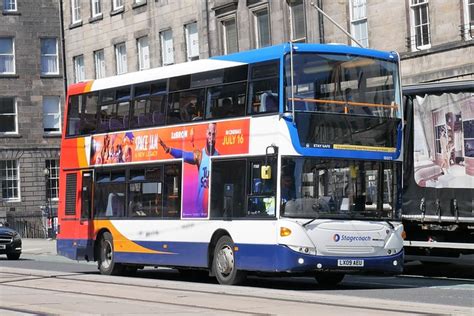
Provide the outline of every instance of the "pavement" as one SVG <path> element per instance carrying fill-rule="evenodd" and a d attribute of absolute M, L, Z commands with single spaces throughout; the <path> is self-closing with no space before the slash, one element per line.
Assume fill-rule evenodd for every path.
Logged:
<path fill-rule="evenodd" d="M 40 239 L 22 238 L 22 256 L 27 255 L 57 255 L 56 246 L 56 240 L 48 238 L 49 239 Z"/>

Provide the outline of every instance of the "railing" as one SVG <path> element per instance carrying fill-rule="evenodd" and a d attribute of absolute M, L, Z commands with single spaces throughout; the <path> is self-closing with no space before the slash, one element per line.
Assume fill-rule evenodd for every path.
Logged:
<path fill-rule="evenodd" d="M 7 221 L 9 225 L 9 227 L 15 230 L 20 234 L 22 238 L 45 238 L 48 236 L 47 225 L 47 218 L 44 218 L 41 214 L 35 214 L 24 216 L 13 216 L 9 214 L 7 217 Z"/>

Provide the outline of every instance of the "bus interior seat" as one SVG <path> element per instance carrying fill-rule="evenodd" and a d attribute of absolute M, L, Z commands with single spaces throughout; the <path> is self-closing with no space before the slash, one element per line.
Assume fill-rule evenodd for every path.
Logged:
<path fill-rule="evenodd" d="M 152 115 L 153 124 L 156 125 L 160 125 L 164 124 L 165 120 L 165 118 L 163 114 L 158 111 L 154 111 Z"/>
<path fill-rule="evenodd" d="M 106 209 L 105 216 L 122 216 L 124 212 L 124 209 L 123 196 L 120 196 L 120 193 L 109 193 L 108 198 L 107 206 Z"/>
<path fill-rule="evenodd" d="M 259 112 L 274 112 L 278 110 L 278 99 L 277 94 L 270 92 L 266 92 L 261 95 L 261 106 L 260 104 Z"/>
<path fill-rule="evenodd" d="M 109 124 L 108 120 L 101 120 L 99 124 L 98 131 L 101 132 L 107 131 L 109 128 Z"/>
<path fill-rule="evenodd" d="M 142 113 L 138 115 L 138 125 L 139 127 L 150 126 L 152 123 L 152 121 L 149 115 L 150 114 Z"/>
<path fill-rule="evenodd" d="M 109 121 L 109 130 L 118 130 L 123 128 L 123 124 L 121 122 L 118 118 L 111 118 Z"/>

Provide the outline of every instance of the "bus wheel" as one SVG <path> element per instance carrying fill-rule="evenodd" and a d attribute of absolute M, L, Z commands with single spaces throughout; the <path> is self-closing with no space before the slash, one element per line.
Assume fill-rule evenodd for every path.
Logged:
<path fill-rule="evenodd" d="M 232 240 L 229 236 L 222 236 L 218 241 L 214 250 L 213 265 L 213 270 L 215 274 L 217 281 L 221 284 L 227 285 L 231 285 L 238 284 L 244 281 L 246 276 L 244 271 L 237 270 L 235 263 L 234 248 L 234 244 Z"/>
<path fill-rule="evenodd" d="M 106 275 L 119 275 L 123 273 L 124 267 L 114 261 L 114 257 L 113 240 L 112 236 L 109 232 L 105 232 L 102 236 L 100 242 L 99 257 L 98 262 L 100 273 Z"/>
<path fill-rule="evenodd" d="M 318 272 L 320 273 L 316 273 L 315 277 L 318 283 L 319 284 L 323 286 L 329 287 L 333 287 L 340 283 L 343 279 L 345 275 L 344 273 L 340 273 L 322 272 Z"/>

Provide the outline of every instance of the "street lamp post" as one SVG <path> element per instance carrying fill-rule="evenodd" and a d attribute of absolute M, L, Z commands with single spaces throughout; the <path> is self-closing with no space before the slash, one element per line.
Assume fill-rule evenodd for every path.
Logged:
<path fill-rule="evenodd" d="M 51 201 L 49 189 L 50 189 L 49 182 L 49 178 L 50 172 L 48 168 L 46 167 L 43 171 L 45 179 L 45 197 L 46 207 L 49 209 L 47 210 L 48 222 L 47 220 L 48 225 L 47 230 L 48 238 L 52 238 L 53 236 L 53 219 L 51 205 Z"/>

